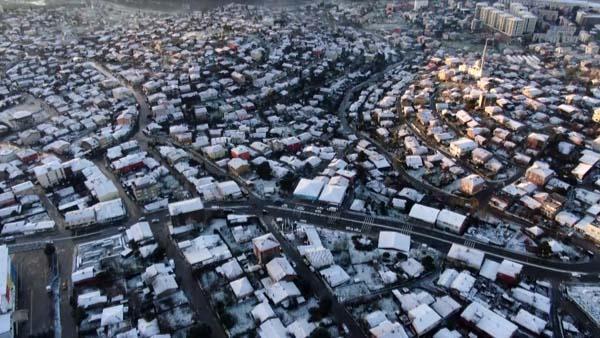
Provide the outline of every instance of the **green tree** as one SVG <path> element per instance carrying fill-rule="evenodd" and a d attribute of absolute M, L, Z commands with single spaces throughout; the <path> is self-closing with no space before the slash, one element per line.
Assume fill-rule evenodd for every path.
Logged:
<path fill-rule="evenodd" d="M 200 337 L 205 338 L 203 337 L 210 338 L 212 335 L 212 330 L 210 326 L 208 324 L 204 323 L 200 323 L 190 328 L 187 334 L 187 338 L 198 338 Z"/>
<path fill-rule="evenodd" d="M 314 322 L 322 320 L 320 319 L 322 318 L 319 310 L 318 307 L 311 307 L 308 309 L 309 315 L 309 322 Z"/>
<path fill-rule="evenodd" d="M 332 306 L 332 299 L 329 297 L 323 297 L 319 302 L 319 310 L 321 314 L 324 318 L 326 316 L 330 313 Z"/>
<path fill-rule="evenodd" d="M 54 244 L 52 242 L 47 242 L 44 248 L 44 251 L 45 255 L 50 256 L 54 254 L 56 249 L 55 248 Z"/>
<path fill-rule="evenodd" d="M 86 316 L 85 310 L 79 307 L 77 307 L 74 311 L 73 317 L 74 317 L 76 323 L 80 324 L 85 318 Z"/>
<path fill-rule="evenodd" d="M 361 150 L 358 154 L 357 158 L 357 162 L 365 162 L 368 158 L 365 152 Z"/>
<path fill-rule="evenodd" d="M 318 327 L 311 333 L 310 338 L 331 338 L 331 336 L 328 330 L 322 327 Z"/>
<path fill-rule="evenodd" d="M 425 256 L 421 259 L 421 262 L 426 271 L 433 271 L 435 268 L 435 263 L 433 257 L 429 255 Z"/>
<path fill-rule="evenodd" d="M 538 248 L 540 256 L 547 257 L 551 255 L 552 255 L 552 250 L 550 245 L 548 241 L 543 241 L 539 246 Z"/>
<path fill-rule="evenodd" d="M 290 172 L 288 172 L 280 181 L 280 186 L 282 190 L 289 192 L 293 190 L 295 181 L 296 181 L 296 178 L 294 174 Z"/>
<path fill-rule="evenodd" d="M 303 279 L 299 279 L 296 284 L 297 284 L 298 288 L 301 292 L 303 295 L 307 295 L 311 293 L 312 291 L 312 287 L 310 283 L 307 280 Z"/>
<path fill-rule="evenodd" d="M 357 180 L 363 183 L 365 183 L 367 178 L 367 172 L 365 168 L 361 165 L 358 165 L 356 168 L 356 174 Z"/>
<path fill-rule="evenodd" d="M 224 326 L 228 329 L 232 328 L 235 325 L 236 321 L 236 317 L 230 313 L 228 312 L 222 313 L 221 320 Z"/>
<path fill-rule="evenodd" d="M 307 162 L 304 167 L 303 169 L 305 173 L 310 174 L 314 169 L 315 168 L 311 164 Z"/>
<path fill-rule="evenodd" d="M 380 212 L 382 215 L 387 216 L 388 214 L 387 208 L 385 203 L 384 202 L 380 202 L 379 206 Z"/>
<path fill-rule="evenodd" d="M 272 178 L 272 170 L 270 165 L 268 161 L 263 161 L 257 168 L 257 173 L 260 178 L 264 180 L 268 180 Z"/>

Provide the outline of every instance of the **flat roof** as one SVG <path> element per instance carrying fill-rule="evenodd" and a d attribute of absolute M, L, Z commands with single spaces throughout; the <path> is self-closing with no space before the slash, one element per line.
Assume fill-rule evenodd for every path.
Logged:
<path fill-rule="evenodd" d="M 171 202 L 168 206 L 170 216 L 175 216 L 179 215 L 193 212 L 198 211 L 203 209 L 203 204 L 201 198 L 197 197 L 197 198 L 190 199 L 172 203 Z"/>

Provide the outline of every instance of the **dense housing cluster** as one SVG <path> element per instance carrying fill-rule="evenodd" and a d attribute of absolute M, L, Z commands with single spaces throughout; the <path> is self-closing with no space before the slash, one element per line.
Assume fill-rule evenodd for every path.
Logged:
<path fill-rule="evenodd" d="M 230 4 L 196 12 L 193 3 L 164 5 L 174 11 L 154 10 L 133 1 L 124 4 L 93 0 L 83 4 L 27 4 L 9 1 L 0 5 L 0 244 L 0 336 L 120 337 L 260 337 L 264 338 L 381 337 L 600 337 L 598 300 L 600 227 L 600 58 L 600 5 L 576 0 L 515 0 L 490 3 L 455 0 L 331 1 L 268 5 Z"/>

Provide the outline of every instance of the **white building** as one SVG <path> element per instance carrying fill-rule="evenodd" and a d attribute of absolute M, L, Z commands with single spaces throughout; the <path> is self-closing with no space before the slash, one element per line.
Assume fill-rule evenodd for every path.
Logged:
<path fill-rule="evenodd" d="M 470 139 L 466 138 L 461 138 L 450 143 L 449 147 L 449 151 L 452 156 L 456 157 L 460 157 L 469 153 L 473 150 L 477 148 L 477 143 Z"/>
<path fill-rule="evenodd" d="M 393 250 L 405 253 L 407 253 L 410 251 L 411 237 L 407 235 L 398 232 L 390 231 L 382 231 L 379 233 L 378 248 L 380 249 L 389 250 Z"/>
<path fill-rule="evenodd" d="M 319 201 L 329 204 L 335 205 L 337 206 L 341 205 L 344 199 L 347 190 L 347 186 L 336 185 L 332 184 L 327 184 L 323 189 L 319 197 Z"/>
<path fill-rule="evenodd" d="M 203 204 L 201 198 L 195 198 L 191 199 L 172 203 L 171 202 L 168 206 L 169 213 L 171 217 L 189 213 L 199 211 L 203 209 Z"/>
<path fill-rule="evenodd" d="M 536 334 L 534 335 L 540 336 L 544 330 L 548 322 L 534 315 L 523 309 L 520 309 L 518 313 L 513 317 L 513 321 L 530 332 Z"/>
<path fill-rule="evenodd" d="M 330 286 L 334 288 L 347 282 L 350 280 L 350 276 L 346 273 L 347 272 L 338 265 L 334 265 L 320 271 L 320 273 Z"/>
<path fill-rule="evenodd" d="M 488 336 L 498 338 L 511 338 L 517 330 L 517 326 L 510 321 L 493 311 L 484 306 L 478 302 L 472 302 L 461 314 L 461 318 L 475 327 L 481 333 Z"/>
<path fill-rule="evenodd" d="M 57 184 L 66 179 L 65 173 L 63 167 L 59 161 L 53 161 L 33 168 L 34 173 L 39 183 L 42 187 L 47 188 L 51 187 Z"/>
<path fill-rule="evenodd" d="M 314 179 L 310 179 L 302 178 L 297 185 L 293 193 L 294 197 L 298 198 L 312 201 L 317 200 L 325 184 L 322 180 Z"/>
<path fill-rule="evenodd" d="M 465 230 L 466 224 L 467 216 L 445 209 L 443 209 L 438 213 L 436 223 L 436 227 L 449 231 L 456 233 L 461 233 Z"/>
<path fill-rule="evenodd" d="M 416 11 L 421 10 L 419 9 L 424 8 L 428 7 L 428 0 L 415 0 L 414 2 L 414 6 L 413 10 Z"/>
<path fill-rule="evenodd" d="M 434 328 L 443 320 L 431 307 L 426 304 L 422 304 L 417 307 L 413 309 L 408 312 L 408 316 L 411 320 L 411 324 L 417 335 L 417 336 L 421 336 L 432 330 Z"/>
<path fill-rule="evenodd" d="M 435 224 L 440 210 L 435 208 L 430 207 L 420 204 L 414 204 L 409 213 L 409 217 L 431 224 Z"/>
<path fill-rule="evenodd" d="M 473 269 L 478 270 L 481 268 L 485 256 L 484 252 L 473 248 L 469 248 L 458 244 L 453 244 L 448 252 L 447 259 L 458 263 L 466 266 Z"/>

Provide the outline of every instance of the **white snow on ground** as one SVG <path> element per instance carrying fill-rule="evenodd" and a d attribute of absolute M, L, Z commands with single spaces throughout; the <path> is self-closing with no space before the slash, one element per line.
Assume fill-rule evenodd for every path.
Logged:
<path fill-rule="evenodd" d="M 358 264 L 370 262 L 377 258 L 379 255 L 376 250 L 368 251 L 360 251 L 355 249 L 354 245 L 350 241 L 348 252 L 349 250 L 350 257 L 352 264 Z"/>
<path fill-rule="evenodd" d="M 395 301 L 393 297 L 385 297 L 378 301 L 378 305 L 380 309 L 386 313 L 387 317 L 391 319 L 396 318 L 395 313 L 395 312 L 400 310 L 399 306 L 398 305 Z"/>
<path fill-rule="evenodd" d="M 212 271 L 207 271 L 199 276 L 200 283 L 201 283 L 204 289 L 209 290 L 215 287 L 218 287 L 219 281 L 220 283 L 220 278 L 218 274 L 214 271 L 210 270 Z"/>
<path fill-rule="evenodd" d="M 508 239 L 514 235 L 514 232 L 504 227 L 493 227 L 489 225 L 483 224 L 477 227 L 473 227 L 469 228 L 465 234 L 466 237 L 470 237 L 482 242 L 487 243 L 494 243 L 498 245 L 505 245 Z"/>
<path fill-rule="evenodd" d="M 321 238 L 322 244 L 333 252 L 339 251 L 340 247 L 347 247 L 352 264 L 360 264 L 370 262 L 379 256 L 377 250 L 363 251 L 356 250 L 353 244 L 350 233 L 328 230 L 330 229 L 318 229 Z"/>
<path fill-rule="evenodd" d="M 396 311 L 400 311 L 400 308 L 398 304 L 390 294 L 389 295 L 371 303 L 361 304 L 351 308 L 350 310 L 355 318 L 363 318 L 363 316 L 374 311 L 380 310 L 384 312 L 389 320 L 395 320 L 397 317 L 395 313 Z"/>
<path fill-rule="evenodd" d="M 364 282 L 370 290 L 377 290 L 385 287 L 378 272 L 372 266 L 364 264 L 357 264 L 348 269 L 347 268 L 347 273 L 351 276 L 356 283 L 360 282 Z"/>
<path fill-rule="evenodd" d="M 562 247 L 563 251 L 560 255 L 562 256 L 566 256 L 572 259 L 575 258 L 583 256 L 581 251 L 572 245 L 567 244 L 564 242 L 559 241 L 554 239 Z M 549 241 L 553 240 L 553 238 L 549 237 L 544 237 L 540 240 L 543 241 Z"/>
<path fill-rule="evenodd" d="M 226 229 L 227 225 L 227 220 L 224 218 L 213 218 L 209 223 L 203 233 L 210 234 L 212 234 L 214 230 L 220 229 L 225 227 Z"/>
<path fill-rule="evenodd" d="M 176 307 L 169 311 L 164 312 L 158 315 L 159 324 L 160 323 L 165 326 L 177 330 L 192 325 L 194 321 L 194 313 L 189 306 L 182 306 L 180 307 Z"/>
<path fill-rule="evenodd" d="M 310 316 L 308 311 L 310 308 L 318 306 L 318 300 L 313 297 L 297 307 L 290 309 L 286 309 L 280 306 L 272 308 L 276 314 L 281 320 L 284 325 L 287 326 L 297 319 L 306 318 Z"/>
<path fill-rule="evenodd" d="M 236 317 L 235 325 L 229 330 L 230 336 L 236 336 L 245 332 L 255 327 L 254 321 L 251 315 L 251 311 L 257 303 L 257 301 L 254 297 L 243 302 L 228 306 L 226 311 L 230 313 Z"/>
<path fill-rule="evenodd" d="M 520 252 L 527 252 L 526 245 L 526 241 L 529 241 L 531 245 L 533 242 L 529 240 L 527 236 L 525 234 L 521 233 L 517 233 L 511 237 L 508 241 L 506 245 L 506 248 L 513 251 Z"/>
<path fill-rule="evenodd" d="M 600 286 L 578 285 L 575 285 L 567 287 L 567 294 L 587 315 L 593 319 L 596 325 L 600 325 Z"/>
<path fill-rule="evenodd" d="M 334 292 L 339 301 L 343 301 L 355 298 L 361 295 L 366 295 L 370 293 L 369 289 L 364 282 L 361 282 L 348 285 L 340 286 L 334 289 Z"/>
<path fill-rule="evenodd" d="M 458 190 L 459 190 L 460 186 L 461 179 L 460 178 L 453 181 L 453 182 L 443 187 L 443 190 L 449 193 L 452 193 Z"/>

